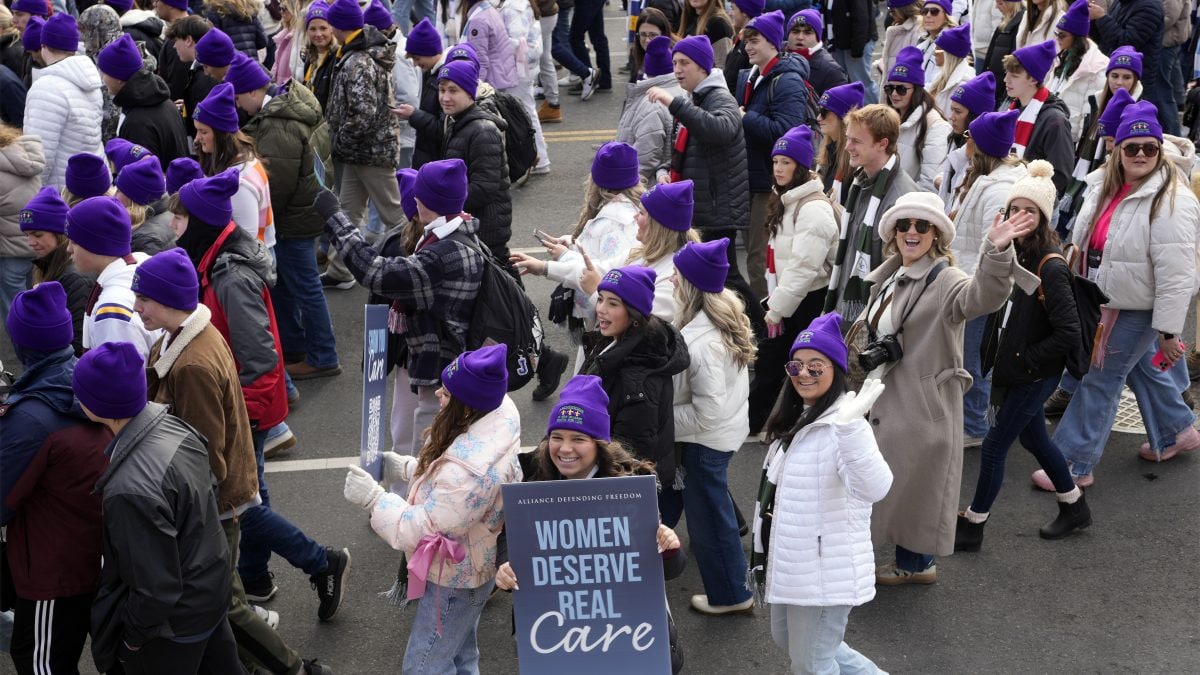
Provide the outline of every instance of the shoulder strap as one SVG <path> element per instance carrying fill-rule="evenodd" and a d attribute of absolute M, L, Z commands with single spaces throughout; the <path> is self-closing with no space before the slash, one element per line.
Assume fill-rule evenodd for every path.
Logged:
<path fill-rule="evenodd" d="M 1057 258 L 1067 264 L 1066 258 L 1062 255 L 1058 253 L 1048 253 L 1041 258 L 1036 272 L 1039 279 L 1039 284 L 1037 292 L 1038 299 L 1044 306 L 1045 302 L 1045 296 L 1042 278 L 1042 269 L 1049 260 Z M 1068 263 L 1068 271 L 1070 271 L 1070 267 Z"/>

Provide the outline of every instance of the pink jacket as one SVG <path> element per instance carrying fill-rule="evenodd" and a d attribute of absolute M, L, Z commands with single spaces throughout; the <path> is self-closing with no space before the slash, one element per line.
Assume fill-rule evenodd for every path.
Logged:
<path fill-rule="evenodd" d="M 285 28 L 277 33 L 273 38 L 276 45 L 276 56 L 271 74 L 273 83 L 284 84 L 293 76 L 291 65 L 292 45 L 295 36 L 290 29 Z"/>
<path fill-rule="evenodd" d="M 523 477 L 517 457 L 520 447 L 520 417 L 514 402 L 506 396 L 501 406 L 471 425 L 466 433 L 456 438 L 442 456 L 411 484 L 407 501 L 390 492 L 379 499 L 371 513 L 371 525 L 375 532 L 395 549 L 403 551 L 411 558 L 422 537 L 428 534 L 439 534 L 460 544 L 467 552 L 460 563 L 445 559 L 435 560 L 428 573 L 428 581 L 448 588 L 476 588 L 493 579 L 496 572 L 497 538 L 503 526 L 503 504 L 500 485 L 521 481 Z M 408 472 L 415 466 L 415 458 L 410 458 Z"/>
<path fill-rule="evenodd" d="M 517 66 L 517 58 L 501 15 L 488 0 L 480 0 L 468 13 L 463 30 L 462 39 L 471 43 L 475 47 L 480 63 L 480 79 L 488 83 L 498 90 L 510 89 L 518 85 Z"/>

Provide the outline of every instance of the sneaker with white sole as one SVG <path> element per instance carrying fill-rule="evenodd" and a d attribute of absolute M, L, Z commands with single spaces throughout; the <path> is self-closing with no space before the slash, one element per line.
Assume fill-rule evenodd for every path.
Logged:
<path fill-rule="evenodd" d="M 251 605 L 254 612 L 272 629 L 277 630 L 280 620 L 280 616 L 278 612 L 266 609 L 256 605 Z"/>
<path fill-rule="evenodd" d="M 590 99 L 596 91 L 599 85 L 598 80 L 601 72 L 598 69 L 593 68 L 587 77 L 583 79 L 582 84 L 581 97 L 581 101 L 586 101 Z"/>
<path fill-rule="evenodd" d="M 326 273 L 324 273 L 319 276 L 322 285 L 325 289 L 346 290 L 350 290 L 354 288 L 356 284 L 354 279 L 344 281 L 335 279 Z"/>
<path fill-rule="evenodd" d="M 567 87 L 579 84 L 583 79 L 573 73 L 559 79 L 558 84 L 562 87 Z"/>
<path fill-rule="evenodd" d="M 278 587 L 274 583 L 274 574 L 268 571 L 267 575 L 259 579 L 242 580 L 245 595 L 248 600 L 254 602 L 268 602 L 273 599 L 278 591 Z"/>
<path fill-rule="evenodd" d="M 269 431 L 264 443 L 264 459 L 270 459 L 289 450 L 295 446 L 298 442 L 294 434 L 284 422 Z"/>
<path fill-rule="evenodd" d="M 878 585 L 893 586 L 914 584 L 927 585 L 935 583 L 937 579 L 937 570 L 936 563 L 932 564 L 924 570 L 916 572 L 900 569 L 893 563 L 888 565 L 880 566 L 876 572 L 876 581 Z"/>
<path fill-rule="evenodd" d="M 725 606 L 717 605 L 711 605 L 708 601 L 707 595 L 693 595 L 691 598 L 691 607 L 695 610 L 703 614 L 712 615 L 721 615 L 739 613 L 748 613 L 753 611 L 754 603 L 754 598 L 751 597 L 740 603 Z"/>

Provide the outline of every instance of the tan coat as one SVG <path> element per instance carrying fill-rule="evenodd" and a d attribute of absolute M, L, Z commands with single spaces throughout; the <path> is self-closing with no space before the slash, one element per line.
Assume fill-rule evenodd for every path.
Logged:
<path fill-rule="evenodd" d="M 916 45 L 925 33 L 922 27 L 921 18 L 917 16 L 909 19 L 899 26 L 891 25 L 887 27 L 881 47 L 876 50 L 876 56 L 873 66 L 874 70 L 872 76 L 880 87 L 880 102 L 887 104 L 887 98 L 882 89 L 899 53 L 904 47 Z"/>
<path fill-rule="evenodd" d="M 944 268 L 922 295 L 925 277 L 936 261 L 931 255 L 915 263 L 897 285 L 890 308 L 897 323 L 915 301 L 900 338 L 905 356 L 883 375 L 885 390 L 869 414 L 881 452 L 893 472 L 894 482 L 886 498 L 875 504 L 872 520 L 872 534 L 877 545 L 887 541 L 921 554 L 950 555 L 953 551 L 963 458 L 963 395 L 973 381 L 963 366 L 963 326 L 967 320 L 996 311 L 1010 296 L 1016 259 L 1012 245 L 998 253 L 988 244 L 973 278 L 954 266 Z M 893 255 L 867 277 L 872 284 L 872 302 L 887 280 L 901 265 L 900 255 Z"/>

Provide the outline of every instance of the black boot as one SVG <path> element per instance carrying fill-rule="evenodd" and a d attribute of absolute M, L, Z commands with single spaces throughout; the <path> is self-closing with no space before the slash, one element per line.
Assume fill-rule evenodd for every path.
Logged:
<path fill-rule="evenodd" d="M 543 401 L 557 390 L 563 375 L 569 364 L 569 358 L 564 354 L 558 353 L 547 346 L 543 348 L 538 366 L 537 375 L 539 383 L 531 395 L 534 401 Z"/>
<path fill-rule="evenodd" d="M 983 533 L 986 522 L 978 523 L 973 523 L 960 513 L 957 517 L 955 543 L 954 547 L 955 551 L 976 552 L 980 550 L 983 538 Z"/>
<path fill-rule="evenodd" d="M 1043 539 L 1062 539 L 1074 530 L 1086 528 L 1092 524 L 1091 512 L 1085 500 L 1085 496 L 1081 494 L 1078 500 L 1073 503 L 1058 502 L 1059 513 L 1053 522 L 1039 530 L 1039 534 Z"/>

